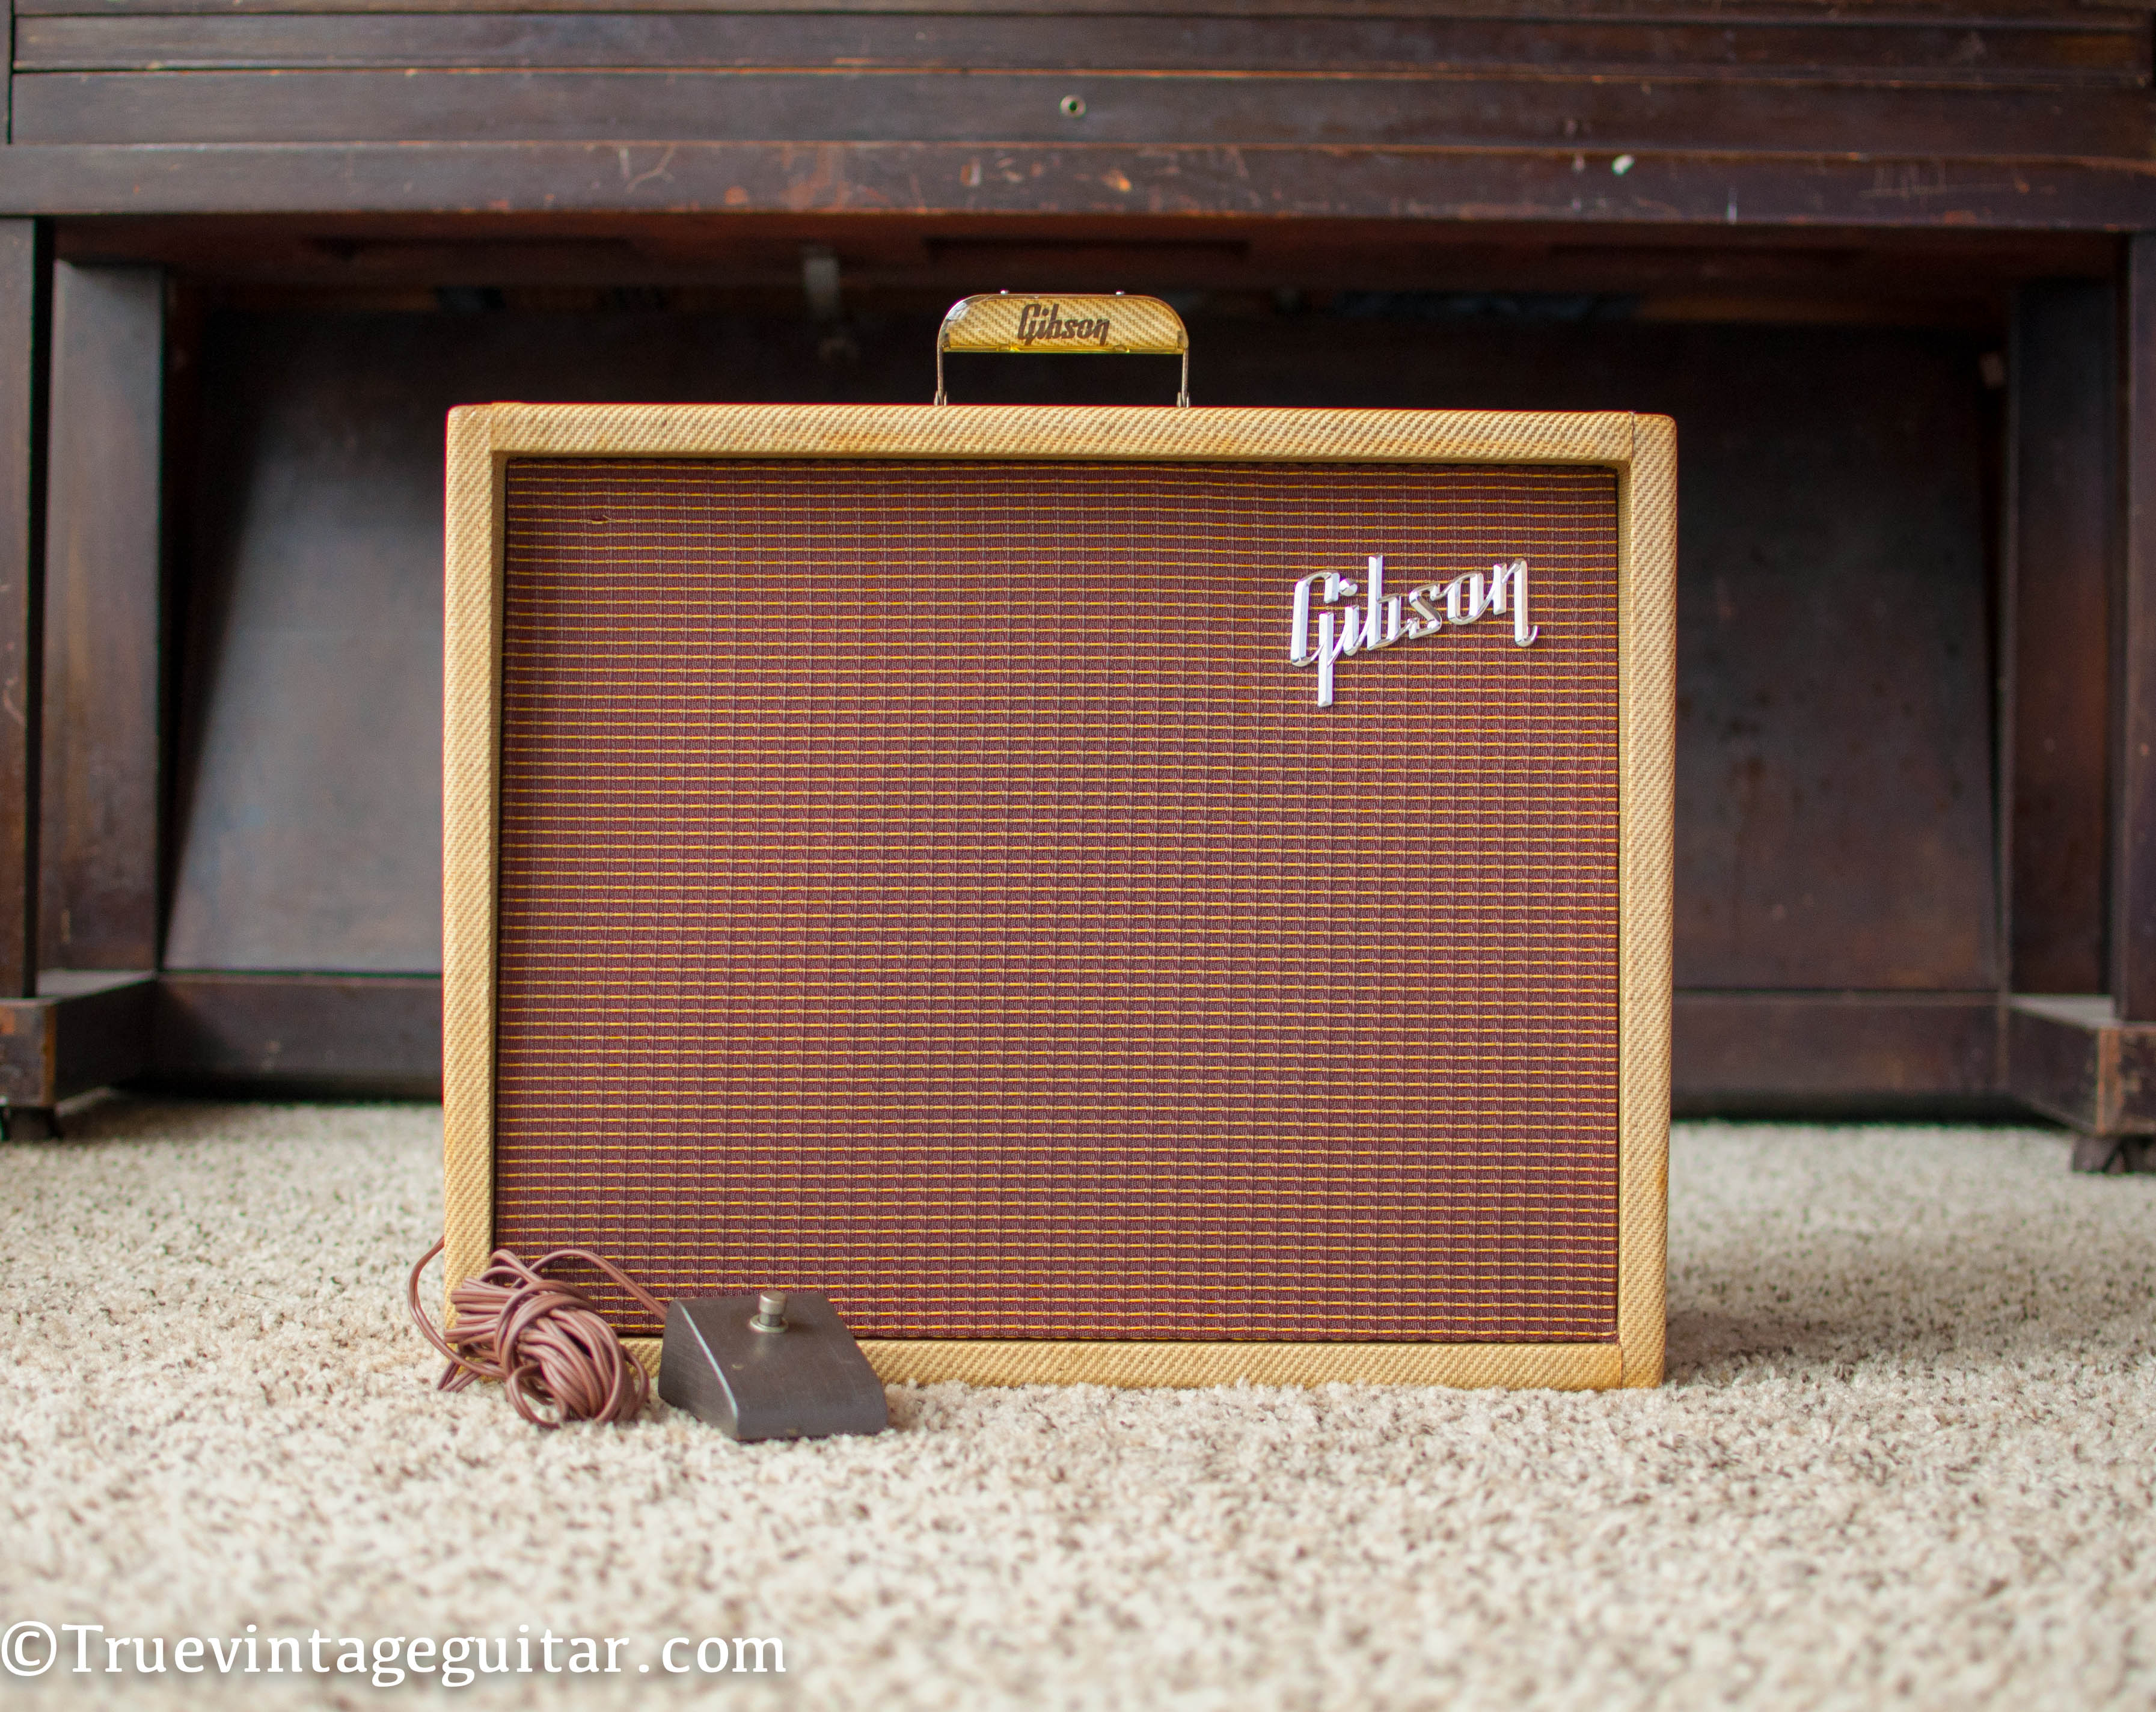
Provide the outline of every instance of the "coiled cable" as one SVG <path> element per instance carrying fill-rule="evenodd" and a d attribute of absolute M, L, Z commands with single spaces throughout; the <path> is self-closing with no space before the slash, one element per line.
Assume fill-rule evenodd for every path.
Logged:
<path fill-rule="evenodd" d="M 445 1336 L 426 1314 L 420 1299 L 420 1275 L 445 1245 L 439 1240 L 415 1265 L 408 1281 L 408 1303 L 413 1321 L 428 1340 L 448 1359 L 437 1388 L 454 1392 L 480 1379 L 501 1381 L 519 1415 L 536 1426 L 551 1430 L 574 1419 L 608 1422 L 634 1418 L 648 1403 L 650 1381 L 591 1299 L 571 1284 L 544 1275 L 549 1267 L 572 1258 L 594 1266 L 629 1292 L 656 1319 L 664 1321 L 666 1311 L 653 1297 L 605 1258 L 582 1248 L 557 1249 L 528 1264 L 510 1249 L 495 1249 L 484 1269 L 449 1291 L 451 1325 Z"/>

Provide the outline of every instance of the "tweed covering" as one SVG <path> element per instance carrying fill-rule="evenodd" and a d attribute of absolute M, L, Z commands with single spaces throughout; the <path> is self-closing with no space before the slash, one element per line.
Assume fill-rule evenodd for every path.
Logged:
<path fill-rule="evenodd" d="M 1635 418 L 1635 454 L 1626 466 L 1620 495 L 1627 534 L 1621 558 L 1621 604 L 1625 615 L 1621 661 L 1622 910 L 1620 1010 L 1624 1034 L 1620 1101 L 1620 1135 L 1619 1340 L 1623 1351 L 1622 1384 L 1654 1387 L 1662 1381 L 1666 1347 L 1669 1124 L 1671 1084 L 1675 792 L 1676 607 L 1677 520 L 1676 423 L 1666 417 Z"/>
<path fill-rule="evenodd" d="M 527 459 L 508 462 L 504 490 L 493 1238 L 526 1251 L 574 1242 L 612 1254 L 661 1296 L 814 1283 L 870 1338 L 1609 1341 L 1619 1330 L 1619 477 L 1589 467 Z M 1356 572 L 1381 551 L 1394 591 L 1524 560 L 1540 637 L 1523 648 L 1495 618 L 1342 662 L 1332 708 L 1286 659 L 1288 589 L 1310 569 Z"/>

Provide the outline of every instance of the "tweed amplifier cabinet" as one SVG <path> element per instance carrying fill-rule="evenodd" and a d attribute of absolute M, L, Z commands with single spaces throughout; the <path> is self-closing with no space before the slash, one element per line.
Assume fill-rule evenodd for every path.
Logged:
<path fill-rule="evenodd" d="M 1669 1032 L 1675 449 L 1666 419 L 1624 415 L 969 407 L 560 407 L 501 404 L 457 411 L 449 429 L 444 998 L 449 1276 L 469 1276 L 492 1246 L 598 1250 L 663 1299 L 791 1286 L 827 1292 L 886 1379 L 1176 1384 L 1342 1380 L 1584 1387 L 1657 1383 L 1661 1369 Z M 657 1335 L 632 1301 L 595 1279 L 591 1291 L 632 1339 Z"/>

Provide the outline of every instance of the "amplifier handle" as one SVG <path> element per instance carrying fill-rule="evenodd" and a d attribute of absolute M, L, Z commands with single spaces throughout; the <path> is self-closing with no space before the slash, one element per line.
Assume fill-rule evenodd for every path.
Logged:
<path fill-rule="evenodd" d="M 945 351 L 1180 355 L 1183 375 L 1176 407 L 1188 407 L 1189 345 L 1186 330 L 1173 308 L 1158 298 L 1117 293 L 1065 295 L 1000 293 L 971 295 L 952 305 L 939 328 L 936 345 L 937 387 L 934 404 L 948 404 L 942 368 Z"/>

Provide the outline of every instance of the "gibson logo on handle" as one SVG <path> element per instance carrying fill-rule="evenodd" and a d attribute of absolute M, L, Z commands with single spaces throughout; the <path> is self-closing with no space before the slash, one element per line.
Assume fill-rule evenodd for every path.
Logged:
<path fill-rule="evenodd" d="M 1317 668 L 1317 705 L 1322 709 L 1333 705 L 1336 665 L 1343 659 L 1476 622 L 1488 613 L 1510 614 L 1515 645 L 1525 647 L 1537 640 L 1540 628 L 1529 623 L 1527 568 L 1525 560 L 1493 565 L 1486 579 L 1481 572 L 1466 573 L 1446 583 L 1430 582 L 1405 595 L 1385 593 L 1383 556 L 1371 555 L 1365 588 L 1335 572 L 1312 573 L 1294 584 L 1289 660 L 1293 666 Z M 1328 604 L 1344 598 L 1349 604 L 1337 608 Z"/>
<path fill-rule="evenodd" d="M 1109 318 L 1061 319 L 1060 304 L 1035 302 L 1024 305 L 1019 317 L 1016 336 L 1019 344 L 1029 346 L 1040 341 L 1088 342 L 1105 346 L 1109 341 L 1111 325 Z"/>

